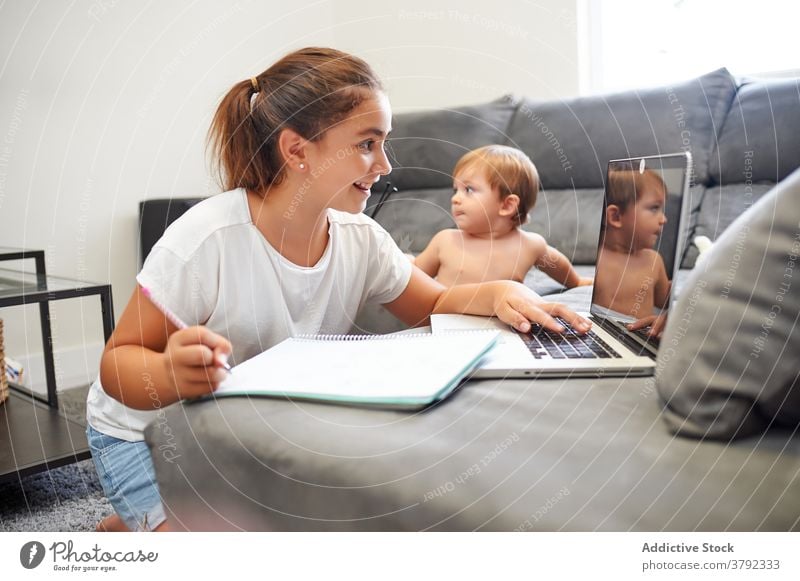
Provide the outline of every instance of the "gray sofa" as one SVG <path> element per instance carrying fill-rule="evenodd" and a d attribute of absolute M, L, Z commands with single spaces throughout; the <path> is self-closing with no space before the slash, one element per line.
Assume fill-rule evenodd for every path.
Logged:
<path fill-rule="evenodd" d="M 800 439 L 787 427 L 732 441 L 677 438 L 665 424 L 654 378 L 561 380 L 471 380 L 447 401 L 418 414 L 253 398 L 229 398 L 177 406 L 146 431 L 166 509 L 175 528 L 197 530 L 659 530 L 797 530 L 800 526 Z M 403 249 L 418 253 L 436 231 L 453 225 L 449 217 L 450 171 L 463 152 L 486 143 L 505 143 L 524 149 L 538 166 L 544 187 L 527 228 L 540 232 L 588 274 L 593 270 L 605 167 L 608 159 L 690 150 L 695 161 L 690 232 L 716 239 L 734 219 L 800 164 L 800 93 L 797 80 L 737 81 L 723 68 L 686 83 L 634 92 L 545 103 L 507 97 L 480 106 L 396 115 L 394 122 L 392 183 L 399 188 L 377 215 Z M 567 291 L 533 271 L 525 283 L 556 300 L 586 311 L 592 290 L 585 287 Z M 400 327 L 381 307 L 369 307 L 356 322 L 355 331 L 386 332 Z M 692 247 L 682 259 L 678 286 L 696 261 Z"/>

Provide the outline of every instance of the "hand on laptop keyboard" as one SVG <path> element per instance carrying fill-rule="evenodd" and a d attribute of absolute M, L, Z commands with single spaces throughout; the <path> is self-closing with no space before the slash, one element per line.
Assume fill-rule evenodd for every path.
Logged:
<path fill-rule="evenodd" d="M 536 324 L 532 326 L 530 333 L 520 335 L 525 344 L 536 359 L 548 358 L 557 359 L 595 359 L 620 358 L 619 353 L 613 349 L 609 345 L 593 332 L 577 333 L 563 319 L 557 318 L 556 320 L 566 327 L 564 333 L 558 333 L 544 328 L 540 325 Z"/>
<path fill-rule="evenodd" d="M 536 328 L 541 328 L 565 335 L 584 335 L 590 332 L 592 324 L 589 320 L 571 311 L 561 312 L 555 312 L 550 313 L 555 325 L 548 325 L 540 323 L 533 323 L 531 327 L 531 333 Z"/>
<path fill-rule="evenodd" d="M 519 332 L 525 333 L 529 332 L 533 324 L 541 324 L 544 328 L 563 334 L 566 330 L 564 323 L 570 326 L 576 333 L 584 334 L 590 330 L 591 322 L 576 313 L 566 305 L 548 302 L 524 285 L 513 281 L 490 281 L 478 285 L 482 296 L 491 297 L 493 314 L 505 323 L 510 325 Z M 471 311 L 475 314 L 482 314 L 479 309 Z M 452 287 L 451 294 L 459 287 Z M 556 321 L 560 317 L 563 322 Z"/>
<path fill-rule="evenodd" d="M 667 313 L 662 313 L 658 315 L 652 315 L 645 317 L 627 325 L 628 330 L 636 332 L 640 335 L 644 332 L 646 332 L 647 336 L 660 339 L 666 326 L 667 318 Z"/>

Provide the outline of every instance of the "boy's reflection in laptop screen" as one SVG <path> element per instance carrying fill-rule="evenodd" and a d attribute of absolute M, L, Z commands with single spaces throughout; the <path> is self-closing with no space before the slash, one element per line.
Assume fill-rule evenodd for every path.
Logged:
<path fill-rule="evenodd" d="M 676 260 L 675 251 L 680 219 L 680 203 L 675 203 L 674 195 L 680 197 L 684 171 L 675 169 L 635 167 L 635 162 L 628 161 L 609 164 L 592 303 L 592 313 L 629 325 L 630 330 L 647 329 L 654 337 L 661 336 L 670 299 L 671 281 Z M 675 212 L 670 212 L 670 206 L 675 207 Z"/>

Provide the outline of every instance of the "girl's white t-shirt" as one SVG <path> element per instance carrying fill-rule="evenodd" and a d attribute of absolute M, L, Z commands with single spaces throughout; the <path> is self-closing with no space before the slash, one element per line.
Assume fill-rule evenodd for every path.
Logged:
<path fill-rule="evenodd" d="M 410 279 L 412 265 L 385 230 L 365 215 L 328 210 L 329 242 L 321 260 L 312 267 L 297 266 L 286 259 L 262 236 L 251 220 L 245 189 L 237 189 L 214 196 L 194 206 L 170 226 L 151 251 L 136 279 L 139 284 L 150 289 L 154 297 L 190 326 L 201 324 L 232 341 L 233 351 L 229 362 L 234 366 L 290 337 L 302 334 L 341 334 L 350 330 L 360 308 L 367 302 L 384 304 L 395 300 L 405 289 Z M 87 420 L 93 428 L 108 435 L 129 441 L 142 440 L 144 427 L 164 413 L 156 394 L 152 389 L 153 411 L 131 409 L 105 393 L 98 378 L 90 388 L 87 404 Z M 148 390 L 147 373 L 142 374 L 142 390 Z"/>

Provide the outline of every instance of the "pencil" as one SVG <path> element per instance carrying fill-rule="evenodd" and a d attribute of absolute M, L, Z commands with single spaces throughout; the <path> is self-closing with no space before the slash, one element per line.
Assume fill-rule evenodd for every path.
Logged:
<path fill-rule="evenodd" d="M 165 316 L 172 323 L 179 329 L 184 329 L 189 326 L 173 313 L 162 303 L 155 298 L 149 288 L 142 286 L 142 293 L 149 299 L 151 303 L 159 309 Z M 228 363 L 219 357 L 215 360 L 230 373 L 232 373 L 232 369 Z"/>

